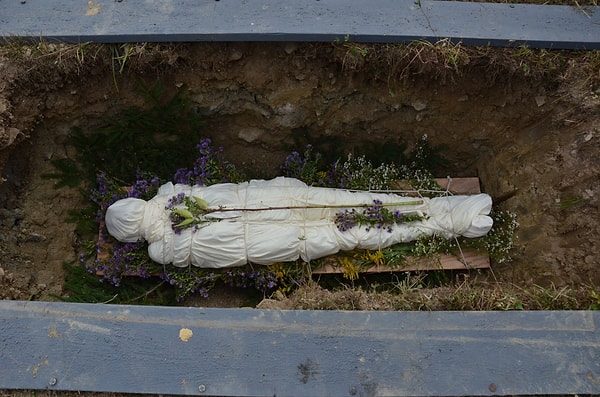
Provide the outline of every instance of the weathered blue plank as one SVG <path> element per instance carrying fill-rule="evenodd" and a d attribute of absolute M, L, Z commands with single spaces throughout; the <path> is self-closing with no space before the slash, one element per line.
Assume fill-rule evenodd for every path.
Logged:
<path fill-rule="evenodd" d="M 0 36 L 37 40 L 42 39 L 70 42 L 137 42 L 226 41 L 340 41 L 397 43 L 418 40 L 437 41 L 445 37 L 469 45 L 486 45 L 501 46 L 526 44 L 533 47 L 576 49 L 600 49 L 600 7 L 582 7 L 540 5 L 476 3 L 448 1 L 380 0 L 222 0 L 169 0 L 135 1 L 95 0 L 86 1 L 38 0 L 16 1 L 0 1 Z"/>
<path fill-rule="evenodd" d="M 39 389 L 237 396 L 280 395 L 309 396 L 365 396 L 557 394 L 600 394 L 600 312 L 576 311 L 552 312 L 393 312 L 277 311 L 250 309 L 204 309 L 7 301 L 0 303 L 0 389 Z M 193 336 L 185 343 L 179 336 L 183 328 L 193 331 Z"/>

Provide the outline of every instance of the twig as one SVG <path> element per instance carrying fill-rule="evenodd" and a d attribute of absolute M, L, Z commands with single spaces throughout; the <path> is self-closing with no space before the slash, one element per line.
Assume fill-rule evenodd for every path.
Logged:
<path fill-rule="evenodd" d="M 118 293 L 116 294 L 111 298 L 103 302 L 99 302 L 102 304 L 107 304 L 111 302 L 116 299 L 119 294 Z"/>
<path fill-rule="evenodd" d="M 130 303 L 136 301 L 140 299 L 148 297 L 148 296 L 159 288 L 164 284 L 165 284 L 165 281 L 164 280 L 158 284 L 154 287 L 147 291 L 146 291 L 138 296 L 131 299 L 127 302 Z"/>
<path fill-rule="evenodd" d="M 373 206 L 390 207 L 401 206 L 420 205 L 424 203 L 423 200 L 415 200 L 413 201 L 399 202 L 375 204 L 376 203 L 366 204 L 346 204 L 316 205 L 294 206 L 278 206 L 258 208 L 229 208 L 221 207 L 213 209 L 208 209 L 204 210 L 204 214 L 208 214 L 216 212 L 251 212 L 275 210 L 302 209 L 316 209 L 339 208 L 353 208 L 357 207 L 362 208 L 368 208 Z"/>

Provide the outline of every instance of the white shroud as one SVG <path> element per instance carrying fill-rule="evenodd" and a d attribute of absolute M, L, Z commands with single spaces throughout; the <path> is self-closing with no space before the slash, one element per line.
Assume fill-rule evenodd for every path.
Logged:
<path fill-rule="evenodd" d="M 149 256 L 156 262 L 181 267 L 192 265 L 205 268 L 219 268 L 244 265 L 249 262 L 259 264 L 292 261 L 301 258 L 305 261 L 356 248 L 376 250 L 401 242 L 413 241 L 421 236 L 434 234 L 449 238 L 461 236 L 472 238 L 485 235 L 492 227 L 492 219 L 488 216 L 492 205 L 490 196 L 483 194 L 467 196 L 452 196 L 429 199 L 400 196 L 396 194 L 313 187 L 293 178 L 279 177 L 272 180 L 254 180 L 238 184 L 228 183 L 205 186 L 193 186 L 168 183 L 160 187 L 156 196 L 149 201 L 133 198 L 120 199 L 107 209 L 106 224 L 109 233 L 121 242 L 149 241 Z M 381 229 L 357 226 L 346 231 L 340 231 L 334 221 L 337 213 L 344 210 L 341 206 L 362 211 L 365 205 L 372 205 L 375 199 L 384 203 L 411 202 L 413 204 L 385 207 L 391 211 L 398 209 L 403 213 L 421 213 L 425 216 L 421 221 L 395 224 Z M 168 200 L 179 193 L 203 198 L 211 209 L 240 209 L 240 211 L 214 212 L 207 215 L 216 221 L 202 224 L 198 230 L 187 228 L 176 234 L 173 230 L 167 207 Z M 258 211 L 244 211 L 244 209 L 266 209 Z"/>

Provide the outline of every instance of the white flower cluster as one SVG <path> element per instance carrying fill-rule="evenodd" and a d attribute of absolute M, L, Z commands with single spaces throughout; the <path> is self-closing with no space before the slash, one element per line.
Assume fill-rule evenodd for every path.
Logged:
<path fill-rule="evenodd" d="M 410 254 L 421 257 L 430 257 L 455 251 L 461 246 L 485 250 L 489 255 L 490 259 L 496 263 L 506 263 L 512 260 L 510 253 L 513 248 L 516 237 L 515 233 L 519 225 L 516 218 L 516 214 L 508 211 L 493 210 L 490 214 L 494 222 L 492 229 L 483 237 L 475 239 L 462 239 L 461 241 L 454 239 L 448 240 L 435 235 L 429 236 L 424 236 L 415 241 Z"/>
<path fill-rule="evenodd" d="M 510 253 L 513 247 L 516 238 L 515 233 L 519 225 L 515 214 L 509 211 L 494 211 L 490 214 L 494 221 L 494 226 L 488 234 L 484 237 L 485 247 L 489 254 L 491 259 L 498 263 L 510 262 L 512 260 Z"/>
<path fill-rule="evenodd" d="M 344 187 L 350 189 L 365 190 L 366 186 L 370 190 L 382 190 L 391 189 L 391 182 L 397 180 L 400 174 L 398 168 L 392 164 L 382 164 L 375 168 L 372 163 L 363 156 L 355 157 L 350 154 L 345 162 L 341 164 L 341 173 L 349 178 L 344 181 Z"/>
<path fill-rule="evenodd" d="M 412 255 L 420 257 L 432 257 L 439 254 L 447 252 L 454 241 L 455 240 L 448 240 L 436 235 L 430 236 L 424 236 L 415 241 L 412 250 Z"/>
<path fill-rule="evenodd" d="M 399 178 L 405 180 L 409 181 L 412 187 L 417 190 L 421 191 L 424 196 L 431 196 L 425 192 L 431 192 L 444 191 L 440 187 L 435 180 L 434 176 L 428 171 L 424 169 L 416 168 L 411 168 L 405 165 L 400 167 L 399 174 Z M 436 196 L 440 194 L 432 194 L 430 195 Z"/>

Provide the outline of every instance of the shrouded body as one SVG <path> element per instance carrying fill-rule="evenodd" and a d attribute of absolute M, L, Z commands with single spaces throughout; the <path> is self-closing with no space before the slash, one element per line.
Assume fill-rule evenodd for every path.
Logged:
<path fill-rule="evenodd" d="M 161 186 L 156 196 L 148 201 L 132 198 L 117 201 L 107 209 L 106 220 L 108 232 L 121 242 L 148 241 L 150 257 L 157 262 L 181 267 L 191 265 L 208 268 L 218 268 L 244 265 L 249 262 L 259 264 L 292 261 L 300 258 L 307 261 L 343 251 L 357 249 L 380 249 L 402 242 L 412 241 L 424 235 L 438 235 L 448 238 L 462 236 L 472 238 L 485 235 L 492 227 L 492 219 L 488 216 L 493 202 L 487 194 L 417 199 L 390 193 L 380 193 L 308 186 L 297 179 L 281 177 L 271 180 L 254 180 L 238 184 L 228 183 L 205 186 L 174 185 L 170 183 Z M 372 205 L 376 199 L 391 211 L 398 210 L 404 213 L 418 213 L 424 215 L 420 221 L 392 224 L 383 228 L 358 226 L 342 231 L 335 224 L 336 214 L 347 209 L 361 211 L 367 205 Z M 181 193 L 203 199 L 212 211 L 205 217 L 208 221 L 197 228 L 187 228 L 175 233 L 167 206 L 170 198 Z"/>

